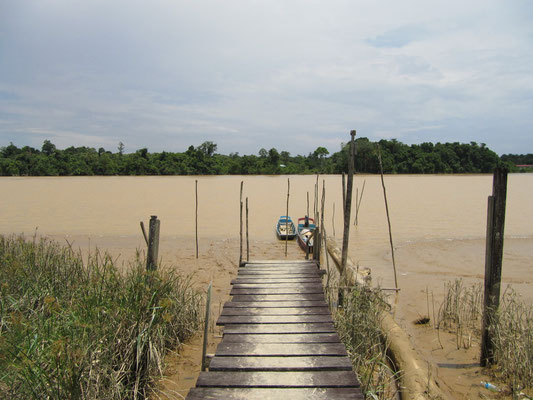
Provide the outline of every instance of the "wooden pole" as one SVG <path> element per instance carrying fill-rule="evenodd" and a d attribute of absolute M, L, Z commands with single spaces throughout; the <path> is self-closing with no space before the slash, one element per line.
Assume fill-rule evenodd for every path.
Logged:
<path fill-rule="evenodd" d="M 197 260 L 199 256 L 198 243 L 198 180 L 195 180 L 195 197 L 196 203 L 195 201 L 196 206 L 195 211 L 195 226 L 196 244 L 196 256 Z"/>
<path fill-rule="evenodd" d="M 364 180 L 363 183 L 362 190 L 360 195 L 359 200 L 357 203 L 356 210 L 356 215 L 354 223 L 356 225 L 358 225 L 358 215 L 359 209 L 361 204 L 364 191 L 366 182 L 366 180 Z"/>
<path fill-rule="evenodd" d="M 351 214 L 351 209 L 353 186 L 354 163 L 355 153 L 355 139 L 356 131 L 352 130 L 350 133 L 351 137 L 349 152 L 348 177 L 347 178 L 346 189 L 344 201 L 344 230 L 343 235 L 342 258 L 341 262 L 342 266 L 340 285 L 342 287 L 346 287 L 346 268 L 348 253 L 349 233 Z M 343 289 L 339 289 L 339 306 L 342 306 L 343 300 Z"/>
<path fill-rule="evenodd" d="M 309 190 L 307 193 L 307 211 L 306 215 L 309 216 Z"/>
<path fill-rule="evenodd" d="M 204 371 L 206 370 L 208 366 L 207 359 L 207 355 L 208 333 L 210 314 L 210 307 L 211 297 L 212 283 L 210 283 L 208 288 L 207 295 L 205 315 L 204 332 L 202 352 L 202 357 L 201 370 Z"/>
<path fill-rule="evenodd" d="M 346 179 L 345 174 L 346 173 L 342 172 L 342 191 L 343 209 L 343 213 L 345 212 L 346 204 Z"/>
<path fill-rule="evenodd" d="M 335 203 L 333 202 L 332 219 L 332 229 L 333 237 L 337 236 L 335 234 Z"/>
<path fill-rule="evenodd" d="M 480 362 L 481 366 L 486 366 L 494 363 L 494 353 L 492 335 L 490 327 L 494 320 L 495 315 L 499 306 L 501 285 L 501 278 L 503 254 L 505 214 L 506 208 L 507 174 L 507 170 L 498 167 L 494 172 L 493 179 L 493 193 L 488 198 L 486 250 L 485 273 L 484 290 L 485 288 L 484 301 L 484 307 L 482 329 L 482 337 Z"/>
<path fill-rule="evenodd" d="M 242 264 L 243 256 L 243 203 L 242 199 L 243 195 L 243 181 L 241 181 L 240 188 L 240 247 L 239 262 L 239 266 L 243 265 Z"/>
<path fill-rule="evenodd" d="M 320 237 L 318 259 L 320 262 L 321 258 L 322 238 L 323 238 L 325 234 L 324 219 L 325 199 L 325 180 L 323 180 L 323 186 L 321 202 L 321 211 L 320 216 L 321 214 L 320 225 Z M 327 256 L 327 250 L 326 252 L 326 258 Z M 324 248 L 326 251 L 325 247 Z"/>
<path fill-rule="evenodd" d="M 289 233 L 288 228 L 289 208 L 290 185 L 290 180 L 288 177 L 287 181 L 288 185 L 287 192 L 286 214 L 285 217 L 286 215 L 285 221 L 286 219 L 285 226 L 285 230 L 286 234 L 285 241 L 285 257 L 287 257 L 288 251 L 288 239 Z"/>
<path fill-rule="evenodd" d="M 149 224 L 148 249 L 147 254 L 147 262 L 146 266 L 147 270 L 157 270 L 158 254 L 159 242 L 160 222 L 155 215 L 151 217 Z"/>
<path fill-rule="evenodd" d="M 396 269 L 394 249 L 393 242 L 391 225 L 387 199 L 386 188 L 384 183 L 383 170 L 380 149 L 379 145 L 377 145 L 378 157 L 380 167 L 381 179 L 386 210 L 386 214 L 388 223 L 389 235 L 390 242 L 391 252 L 393 267 L 394 274 L 395 288 L 398 289 L 397 274 Z"/>
<path fill-rule="evenodd" d="M 247 257 L 247 261 L 251 260 L 250 259 L 249 252 L 249 212 L 248 201 L 248 197 L 246 197 L 246 241 Z"/>

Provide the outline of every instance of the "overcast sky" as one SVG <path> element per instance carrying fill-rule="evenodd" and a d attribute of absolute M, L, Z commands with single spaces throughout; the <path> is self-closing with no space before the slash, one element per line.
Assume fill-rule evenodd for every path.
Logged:
<path fill-rule="evenodd" d="M 121 140 L 127 153 L 146 146 L 151 151 L 181 151 L 209 140 L 218 144 L 218 153 L 256 154 L 260 148 L 285 150 L 294 155 L 310 153 L 320 145 L 335 153 L 348 138 L 350 129 L 372 140 L 395 138 L 408 144 L 425 142 L 483 142 L 498 153 L 533 153 L 533 0 L 364 1 L 260 0 L 0 0 L 0 144 L 30 145 L 39 149 L 46 138 L 61 148 L 72 146 L 102 147 L 115 152 Z"/>

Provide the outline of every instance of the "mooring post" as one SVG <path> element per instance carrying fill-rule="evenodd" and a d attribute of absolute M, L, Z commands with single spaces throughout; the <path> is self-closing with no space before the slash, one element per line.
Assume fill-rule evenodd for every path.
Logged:
<path fill-rule="evenodd" d="M 243 199 L 242 201 L 243 193 L 243 181 L 241 181 L 240 188 L 240 245 L 239 264 L 239 268 L 242 264 L 243 256 Z"/>
<path fill-rule="evenodd" d="M 149 223 L 148 247 L 147 256 L 147 262 L 146 266 L 147 270 L 157 270 L 158 254 L 159 242 L 160 222 L 157 218 L 157 216 L 153 215 L 150 220 Z"/>
<path fill-rule="evenodd" d="M 250 259 L 249 250 L 249 212 L 248 201 L 248 197 L 246 197 L 246 239 L 247 261 L 251 260 Z"/>
<path fill-rule="evenodd" d="M 492 195 L 488 197 L 487 222 L 486 251 L 484 288 L 484 304 L 482 334 L 481 353 L 480 362 L 481 366 L 486 366 L 494 362 L 494 353 L 492 337 L 490 326 L 494 322 L 494 318 L 499 306 L 500 296 L 503 253 L 504 237 L 504 229 L 506 205 L 507 177 L 507 170 L 502 168 L 498 168 L 494 171 L 493 180 L 493 190 Z"/>
<path fill-rule="evenodd" d="M 195 202 L 196 206 L 195 211 L 195 227 L 196 245 L 196 256 L 197 260 L 199 256 L 198 243 L 198 180 L 195 180 Z"/>
<path fill-rule="evenodd" d="M 287 187 L 287 197 L 285 225 L 285 230 L 286 234 L 285 239 L 285 257 L 287 257 L 288 253 L 288 239 L 289 233 L 288 228 L 289 208 L 290 185 L 290 178 L 288 178 L 287 181 L 288 186 Z"/>
<path fill-rule="evenodd" d="M 351 209 L 353 185 L 354 164 L 355 154 L 355 141 L 356 131 L 352 130 L 350 133 L 351 137 L 349 151 L 348 177 L 347 178 L 344 205 L 344 231 L 343 235 L 342 258 L 341 262 L 342 266 L 340 281 L 339 296 L 338 303 L 341 307 L 343 303 L 343 293 L 344 289 L 347 285 L 346 278 L 346 267 L 348 254 L 349 234 L 351 213 Z"/>

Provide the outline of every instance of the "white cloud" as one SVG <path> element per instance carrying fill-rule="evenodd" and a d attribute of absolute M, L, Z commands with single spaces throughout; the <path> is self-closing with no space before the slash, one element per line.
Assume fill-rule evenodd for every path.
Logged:
<path fill-rule="evenodd" d="M 420 0 L 367 2 L 336 0 L 328 2 L 296 0 L 276 1 L 155 0 L 149 3 L 138 1 L 81 1 L 51 0 L 39 2 L 3 2 L 0 20 L 0 143 L 40 145 L 41 136 L 30 135 L 34 128 L 69 145 L 111 146 L 120 139 L 131 149 L 143 147 L 180 151 L 209 139 L 216 142 L 220 152 L 256 153 L 258 149 L 275 147 L 296 154 L 312 151 L 321 144 L 336 150 L 335 143 L 347 140 L 350 129 L 358 129 L 358 135 L 375 139 L 396 137 L 408 143 L 419 140 L 485 142 L 498 152 L 519 152 L 533 148 L 532 122 L 533 56 L 532 6 L 526 1 L 503 2 L 492 0 L 425 2 Z M 515 131 L 502 138 L 500 129 L 508 121 Z"/>

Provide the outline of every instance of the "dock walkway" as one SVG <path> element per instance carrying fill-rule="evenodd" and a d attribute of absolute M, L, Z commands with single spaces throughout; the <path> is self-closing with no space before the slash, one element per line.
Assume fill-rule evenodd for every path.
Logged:
<path fill-rule="evenodd" d="M 239 269 L 237 278 L 232 282 L 231 301 L 226 302 L 217 323 L 224 326 L 224 334 L 207 371 L 200 374 L 195 388 L 190 389 L 187 400 L 208 399 L 247 399 L 251 400 L 282 399 L 298 400 L 303 399 L 364 399 L 344 345 L 340 342 L 325 300 L 321 278 L 323 274 L 314 260 L 304 261 L 259 261 L 247 263 Z"/>

